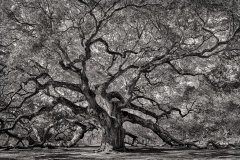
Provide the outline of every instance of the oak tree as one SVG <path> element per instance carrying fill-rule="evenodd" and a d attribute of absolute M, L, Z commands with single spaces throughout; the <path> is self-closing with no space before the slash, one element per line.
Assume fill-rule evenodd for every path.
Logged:
<path fill-rule="evenodd" d="M 56 122 L 68 121 L 79 123 L 81 127 L 85 128 L 92 125 L 102 127 L 102 143 L 99 151 L 124 150 L 124 139 L 126 131 L 123 127 L 124 122 L 136 123 L 150 129 L 169 145 L 175 146 L 192 146 L 202 148 L 193 142 L 183 141 L 175 137 L 168 131 L 163 122 L 175 117 L 191 119 L 191 115 L 200 107 L 204 106 L 216 92 L 230 92 L 239 87 L 239 81 L 237 76 L 238 70 L 239 38 L 240 32 L 239 10 L 234 6 L 240 6 L 233 0 L 227 4 L 223 2 L 190 0 L 173 1 L 107 0 L 46 0 L 42 1 L 32 0 L 13 0 L 2 2 L 0 55 L 2 59 L 0 63 L 1 78 L 10 77 L 11 79 L 1 83 L 3 99 L 1 95 L 1 114 L 17 112 L 17 114 L 11 116 L 12 121 L 8 123 L 9 118 L 1 118 L 1 127 L 0 132 L 7 134 L 21 140 L 24 138 L 10 131 L 20 124 L 24 124 L 45 113 L 53 111 L 58 107 L 68 108 L 74 116 L 70 118 L 59 118 Z M 28 104 L 37 97 L 48 104 L 44 105 Z M 230 61 L 236 63 L 228 66 L 223 62 Z M 42 145 L 47 141 L 43 140 L 40 144 Z M 214 142 L 209 142 L 216 146 Z"/>

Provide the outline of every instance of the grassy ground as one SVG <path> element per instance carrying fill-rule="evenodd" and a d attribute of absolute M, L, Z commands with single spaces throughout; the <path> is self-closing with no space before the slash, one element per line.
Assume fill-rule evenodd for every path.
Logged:
<path fill-rule="evenodd" d="M 93 146 L 89 147 L 85 147 L 69 148 L 47 149 L 43 148 L 37 148 L 26 150 L 17 150 L 17 149 L 6 151 L 0 150 L 0 160 L 35 160 L 33 159 L 40 160 L 71 160 L 94 159 L 128 159 L 132 160 L 147 159 L 170 159 L 174 160 L 181 159 L 235 159 L 240 159 L 240 149 L 236 149 L 206 150 L 182 149 L 170 149 L 172 148 L 167 149 L 156 147 L 147 147 L 143 146 L 137 147 L 128 147 L 132 150 L 122 153 L 114 153 L 110 154 L 102 153 L 97 153 L 93 152 L 98 148 Z"/>

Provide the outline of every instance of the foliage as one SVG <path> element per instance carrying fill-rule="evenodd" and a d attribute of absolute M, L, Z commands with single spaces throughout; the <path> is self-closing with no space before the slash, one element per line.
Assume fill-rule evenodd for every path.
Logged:
<path fill-rule="evenodd" d="M 232 131 L 238 122 L 238 89 L 240 85 L 239 76 L 239 39 L 240 33 L 239 4 L 234 0 L 229 2 L 205 0 L 158 1 L 122 0 L 102 0 L 98 1 L 86 0 L 75 0 L 27 1 L 12 0 L 2 2 L 0 28 L 0 36 L 3 37 L 0 42 L 0 72 L 1 86 L 0 105 L 1 123 L 0 134 L 5 134 L 18 140 L 17 145 L 31 135 L 35 134 L 35 146 L 54 145 L 46 142 L 54 136 L 64 135 L 64 143 L 55 146 L 71 146 L 83 137 L 86 132 L 100 127 L 102 135 L 102 145 L 100 150 L 110 151 L 124 148 L 123 140 L 124 135 L 123 122 L 135 123 L 149 129 L 165 142 L 173 146 L 193 146 L 199 148 L 203 147 L 189 141 L 201 136 L 211 139 L 221 135 L 226 131 L 230 131 L 237 135 L 240 131 L 236 128 Z M 138 128 L 131 131 L 143 136 Z M 208 141 L 214 146 L 220 147 L 212 141 Z M 230 116 L 233 112 L 235 116 Z"/>

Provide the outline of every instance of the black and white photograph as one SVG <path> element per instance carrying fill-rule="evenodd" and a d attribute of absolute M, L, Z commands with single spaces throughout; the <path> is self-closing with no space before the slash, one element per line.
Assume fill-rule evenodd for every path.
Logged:
<path fill-rule="evenodd" d="M 240 159 L 240 0 L 0 0 L 0 160 L 81 160 L 85 159 L 118 160 L 179 160 L 220 159 L 235 160 Z"/>

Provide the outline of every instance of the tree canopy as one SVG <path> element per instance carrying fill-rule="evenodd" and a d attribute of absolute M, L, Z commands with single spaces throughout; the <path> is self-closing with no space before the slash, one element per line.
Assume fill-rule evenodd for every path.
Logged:
<path fill-rule="evenodd" d="M 236 112 L 235 116 L 228 120 L 237 124 L 239 111 L 238 89 L 240 84 L 239 77 L 239 59 L 240 13 L 238 1 L 184 0 L 177 1 L 159 0 L 148 1 L 142 0 L 53 0 L 10 0 L 2 2 L 0 27 L 0 62 L 1 86 L 0 105 L 1 123 L 0 134 L 8 136 L 18 140 L 17 145 L 25 140 L 29 141 L 29 146 L 53 146 L 47 135 L 55 134 L 55 141 L 59 140 L 60 134 L 67 135 L 64 143 L 59 145 L 72 146 L 88 131 L 98 128 L 102 129 L 102 143 L 99 151 L 107 151 L 124 149 L 124 140 L 125 134 L 132 135 L 139 130 L 131 130 L 131 134 L 123 128 L 123 123 L 138 124 L 149 129 L 170 146 L 186 146 L 203 148 L 195 143 L 184 138 L 190 139 L 199 134 L 205 134 L 210 135 L 209 130 L 219 129 L 216 125 L 221 126 L 221 121 L 216 117 L 223 116 L 229 116 L 230 112 Z M 38 135 L 35 128 L 41 128 L 42 135 Z M 179 136 L 181 132 L 185 132 L 189 132 L 187 136 Z M 209 141 L 213 146 L 221 147 L 213 141 Z M 35 134 L 36 138 L 28 139 L 30 134 Z M 225 125 L 224 131 L 228 130 Z"/>

